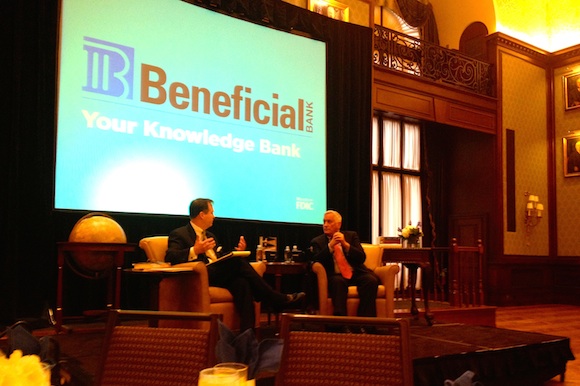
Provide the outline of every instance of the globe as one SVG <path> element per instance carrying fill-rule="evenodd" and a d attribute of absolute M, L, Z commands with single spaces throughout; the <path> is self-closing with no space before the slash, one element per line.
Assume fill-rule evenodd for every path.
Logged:
<path fill-rule="evenodd" d="M 110 216 L 106 214 L 95 212 L 83 216 L 74 226 L 69 236 L 69 242 L 114 243 L 126 243 L 127 239 L 123 228 Z M 114 265 L 114 254 L 110 252 L 94 252 L 89 251 L 72 253 L 71 257 L 77 264 L 78 273 L 84 276 L 100 276 L 101 274 L 110 272 Z"/>

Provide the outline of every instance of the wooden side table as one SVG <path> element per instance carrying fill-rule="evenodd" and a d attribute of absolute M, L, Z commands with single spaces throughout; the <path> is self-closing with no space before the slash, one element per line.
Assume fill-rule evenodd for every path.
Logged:
<path fill-rule="evenodd" d="M 281 288 L 282 280 L 283 276 L 292 275 L 303 275 L 307 272 L 308 262 L 266 262 L 266 268 L 265 275 L 268 274 L 274 275 L 274 289 L 279 292 L 281 292 Z M 276 326 L 279 322 L 279 314 L 275 312 Z M 271 321 L 271 312 L 269 309 L 268 314 L 268 325 Z"/>
<path fill-rule="evenodd" d="M 383 264 L 388 263 L 398 263 L 402 264 L 409 269 L 409 283 L 411 291 L 411 314 L 416 318 L 419 312 L 416 303 L 416 291 L 417 271 L 419 267 L 423 269 L 422 280 L 422 289 L 424 297 L 425 313 L 425 317 L 429 325 L 432 325 L 434 317 L 429 308 L 429 278 L 431 266 L 430 258 L 431 256 L 431 248 L 383 248 L 382 260 Z"/>
<path fill-rule="evenodd" d="M 133 252 L 137 249 L 137 244 L 115 243 L 71 242 L 58 242 L 57 247 L 58 251 L 57 256 L 58 271 L 57 284 L 57 292 L 55 317 L 56 323 L 55 328 L 57 333 L 61 332 L 63 317 L 63 272 L 66 259 L 70 259 L 72 254 L 76 253 L 91 252 L 100 252 L 111 253 L 113 256 L 113 261 L 114 265 L 112 269 L 114 272 L 109 279 L 109 287 L 108 291 L 107 308 L 120 308 L 121 275 L 124 263 L 125 253 Z"/>

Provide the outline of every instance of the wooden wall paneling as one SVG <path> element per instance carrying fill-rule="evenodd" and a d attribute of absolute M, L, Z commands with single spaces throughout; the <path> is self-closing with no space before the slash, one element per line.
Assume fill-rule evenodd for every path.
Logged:
<path fill-rule="evenodd" d="M 565 304 L 580 305 L 580 283 L 578 279 L 580 275 L 580 267 L 577 261 L 570 259 L 566 261 L 559 259 L 555 260 L 548 258 L 535 256 L 519 257 L 508 256 L 501 262 L 488 262 L 488 279 L 491 285 L 486 292 L 488 304 L 498 306 L 530 305 L 541 304 Z"/>
<path fill-rule="evenodd" d="M 479 108 L 476 108 L 463 105 L 450 101 L 434 99 L 435 107 L 436 121 L 442 123 L 492 134 L 496 134 L 496 113 L 492 111 L 486 111 Z"/>
<path fill-rule="evenodd" d="M 477 240 L 482 239 L 485 252 L 486 232 L 486 215 L 468 215 L 464 216 L 450 216 L 450 236 L 457 238 L 459 246 L 477 246 Z"/>
<path fill-rule="evenodd" d="M 512 289 L 513 298 L 516 300 L 516 304 L 526 305 L 543 304 L 548 304 L 552 303 L 554 298 L 553 293 L 553 283 L 551 279 L 551 267 L 538 266 L 525 268 L 521 266 L 516 266 L 512 271 L 512 276 L 514 285 Z"/>
<path fill-rule="evenodd" d="M 540 304 L 548 304 L 556 302 L 554 294 L 554 282 L 555 278 L 554 274 L 556 266 L 547 259 L 537 256 L 516 257 L 512 256 L 504 257 L 503 262 L 488 262 L 488 275 L 491 287 L 487 294 L 490 305 L 501 306 L 529 305 Z"/>
<path fill-rule="evenodd" d="M 435 116 L 433 98 L 389 86 L 378 85 L 374 85 L 373 90 L 373 107 L 382 111 L 391 112 L 408 116 L 435 121 Z"/>
<path fill-rule="evenodd" d="M 580 282 L 578 279 L 580 276 L 580 268 L 575 261 L 573 264 L 569 264 L 562 263 L 553 267 L 554 287 L 554 303 L 565 304 L 580 305 Z"/>
<path fill-rule="evenodd" d="M 496 134 L 498 109 L 497 98 L 481 95 L 446 84 L 427 80 L 420 77 L 396 71 L 379 68 L 375 66 L 373 70 L 373 109 L 401 114 L 409 117 L 447 124 L 462 128 Z"/>

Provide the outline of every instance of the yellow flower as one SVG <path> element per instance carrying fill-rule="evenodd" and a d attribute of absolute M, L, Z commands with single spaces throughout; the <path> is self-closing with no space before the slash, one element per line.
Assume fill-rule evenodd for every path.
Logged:
<path fill-rule="evenodd" d="M 5 355 L 0 355 L 0 386 L 50 386 L 50 371 L 45 364 L 42 363 L 37 355 L 29 355 L 23 356 L 21 350 L 15 350 L 7 359 Z"/>
<path fill-rule="evenodd" d="M 424 235 L 421 228 L 421 224 L 419 222 L 416 227 L 415 225 L 414 227 L 410 222 L 409 225 L 408 225 L 403 228 L 398 228 L 400 238 L 407 239 L 412 236 L 422 237 Z"/>

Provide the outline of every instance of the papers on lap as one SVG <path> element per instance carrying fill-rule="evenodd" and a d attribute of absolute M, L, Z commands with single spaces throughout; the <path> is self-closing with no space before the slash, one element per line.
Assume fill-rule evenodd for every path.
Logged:
<path fill-rule="evenodd" d="M 209 263 L 206 265 L 211 265 L 227 259 L 238 257 L 247 257 L 251 254 L 250 253 L 249 251 L 233 251 L 223 255 L 216 260 Z"/>
<path fill-rule="evenodd" d="M 162 262 L 146 262 L 142 263 L 135 263 L 132 269 L 147 272 L 174 272 L 191 271 L 193 267 L 193 263 L 185 263 L 172 266 L 170 263 Z"/>

